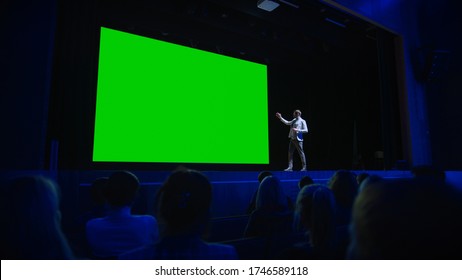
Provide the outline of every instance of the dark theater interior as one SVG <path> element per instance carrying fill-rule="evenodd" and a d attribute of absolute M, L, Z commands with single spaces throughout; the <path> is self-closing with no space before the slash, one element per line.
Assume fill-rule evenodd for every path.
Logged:
<path fill-rule="evenodd" d="M 2 129 L 0 167 L 2 230 L 2 260 L 70 259 L 87 260 L 151 259 L 174 260 L 345 260 L 462 259 L 462 46 L 462 5 L 454 0 L 117 0 L 3 0 L 0 4 L 1 55 L 0 110 Z"/>

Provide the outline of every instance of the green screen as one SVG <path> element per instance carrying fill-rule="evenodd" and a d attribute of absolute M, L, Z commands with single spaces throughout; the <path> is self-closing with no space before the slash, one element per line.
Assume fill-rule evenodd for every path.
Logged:
<path fill-rule="evenodd" d="M 153 39 L 102 27 L 100 41 L 93 153 L 93 162 L 125 162 L 261 164 L 269 164 L 267 90 L 267 65 L 247 61 Z"/>

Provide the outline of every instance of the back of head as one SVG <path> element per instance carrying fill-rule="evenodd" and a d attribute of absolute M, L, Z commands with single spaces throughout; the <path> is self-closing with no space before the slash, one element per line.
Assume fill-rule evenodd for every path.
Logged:
<path fill-rule="evenodd" d="M 287 198 L 282 189 L 279 179 L 273 176 L 269 176 L 264 178 L 259 187 L 257 192 L 256 203 L 256 209 L 260 210 L 275 211 L 280 211 L 280 212 L 288 210 L 288 205 Z"/>
<path fill-rule="evenodd" d="M 5 243 L 2 254 L 7 259 L 67 259 L 72 257 L 71 251 L 62 231 L 60 223 L 59 199 L 59 192 L 58 187 L 55 182 L 42 176 L 28 176 L 15 179 L 6 189 L 5 198 L 6 203 L 5 208 L 6 222 L 8 226 L 4 229 L 2 234 L 6 235 L 1 241 Z"/>
<path fill-rule="evenodd" d="M 299 189 L 301 189 L 305 186 L 309 185 L 314 184 L 314 183 L 313 179 L 309 176 L 304 176 L 299 180 L 298 185 Z"/>
<path fill-rule="evenodd" d="M 336 199 L 336 203 L 340 206 L 344 208 L 351 208 L 352 206 L 358 190 L 358 186 L 355 174 L 349 171 L 345 170 L 338 170 L 331 178 L 329 181 L 328 186 L 332 191 Z"/>
<path fill-rule="evenodd" d="M 261 183 L 263 180 L 264 179 L 269 176 L 270 176 L 274 175 L 269 171 L 263 171 L 259 173 L 258 178 L 259 183 Z"/>
<path fill-rule="evenodd" d="M 112 174 L 107 181 L 107 185 L 104 192 L 106 200 L 111 206 L 115 207 L 119 207 L 131 205 L 134 201 L 139 187 L 139 181 L 137 177 L 132 173 L 128 171 L 117 171 Z"/>
<path fill-rule="evenodd" d="M 425 180 L 415 179 L 402 179 L 398 180 L 381 180 L 372 182 L 363 188 L 354 205 L 352 225 L 352 240 L 350 246 L 350 258 L 363 259 L 444 259 L 453 258 L 460 255 L 462 243 L 460 239 L 462 228 L 460 217 L 461 212 L 460 205 L 462 201 L 459 193 L 446 186 Z"/>
<path fill-rule="evenodd" d="M 361 184 L 364 180 L 370 176 L 368 173 L 364 172 L 361 173 L 356 176 L 356 181 L 357 179 L 358 186 L 361 185 Z"/>
<path fill-rule="evenodd" d="M 326 247 L 333 246 L 335 230 L 335 200 L 332 191 L 323 185 L 319 184 L 314 184 L 303 187 L 300 191 L 297 197 L 295 213 L 295 220 L 306 230 L 310 232 L 310 241 L 313 247 Z"/>
<path fill-rule="evenodd" d="M 208 221 L 212 195 L 212 187 L 209 181 L 203 174 L 198 171 L 187 169 L 180 169 L 171 174 L 164 183 L 157 196 L 157 213 L 161 223 L 163 223 L 165 227 L 164 235 L 180 235 L 201 234 L 205 227 Z"/>
<path fill-rule="evenodd" d="M 358 193 L 362 191 L 365 187 L 378 181 L 383 180 L 383 178 L 377 175 L 369 175 L 361 181 L 361 183 L 358 188 Z"/>

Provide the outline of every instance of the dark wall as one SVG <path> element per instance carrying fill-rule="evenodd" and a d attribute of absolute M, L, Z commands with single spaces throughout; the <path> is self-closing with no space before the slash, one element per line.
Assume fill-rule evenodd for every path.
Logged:
<path fill-rule="evenodd" d="M 51 73 L 53 56 L 56 14 L 56 0 L 37 1 L 21 0 L 10 1 L 6 0 L 0 6 L 0 33 L 2 37 L 0 47 L 1 64 L 0 87 L 1 149 L 0 169 L 41 169 L 46 165 L 45 156 L 48 104 L 51 82 Z"/>
<path fill-rule="evenodd" d="M 462 21 L 460 16 L 461 6 L 459 1 L 413 0 L 406 1 L 392 0 L 324 0 L 324 2 L 339 3 L 356 12 L 395 31 L 403 37 L 406 67 L 407 109 L 409 114 L 412 161 L 417 164 L 435 164 L 444 169 L 460 170 L 462 166 L 462 132 L 462 114 L 460 108 L 462 91 L 460 82 L 462 59 L 461 51 L 462 47 L 462 41 L 460 36 L 462 29 Z"/>
<path fill-rule="evenodd" d="M 462 100 L 462 85 L 461 81 L 462 73 L 462 37 L 462 21 L 460 15 L 460 4 L 455 1 L 423 1 L 419 18 L 420 34 L 422 41 L 422 47 L 420 51 L 422 78 L 426 86 L 426 93 L 428 100 L 428 110 L 430 125 L 429 134 L 431 138 L 433 159 L 435 164 L 447 170 L 460 170 L 462 166 L 462 112 L 461 108 Z"/>
<path fill-rule="evenodd" d="M 92 121 L 94 117 L 94 109 L 97 72 L 97 63 L 98 47 L 97 43 L 98 35 L 96 25 L 97 1 L 86 1 L 59 1 L 58 6 L 57 27 L 53 67 L 53 80 L 50 103 L 49 127 L 47 137 L 48 142 L 54 141 L 59 143 L 59 153 L 57 159 L 59 166 L 65 169 L 83 167 L 83 158 L 88 158 L 91 149 L 89 136 L 92 130 Z"/>

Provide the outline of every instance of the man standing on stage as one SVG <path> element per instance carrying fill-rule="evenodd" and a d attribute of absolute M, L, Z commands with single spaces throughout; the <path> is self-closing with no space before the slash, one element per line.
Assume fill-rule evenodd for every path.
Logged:
<path fill-rule="evenodd" d="M 284 124 L 292 126 L 288 136 L 290 140 L 289 144 L 288 159 L 288 168 L 283 171 L 293 171 L 293 154 L 295 149 L 297 150 L 300 157 L 302 163 L 302 167 L 301 171 L 306 171 L 307 169 L 306 163 L 306 159 L 303 148 L 303 133 L 308 133 L 308 128 L 305 120 L 301 118 L 301 111 L 296 109 L 293 113 L 294 120 L 288 121 L 283 118 L 280 113 L 276 113 L 276 117 L 280 119 Z"/>

